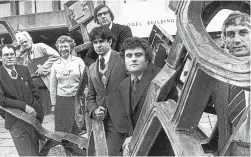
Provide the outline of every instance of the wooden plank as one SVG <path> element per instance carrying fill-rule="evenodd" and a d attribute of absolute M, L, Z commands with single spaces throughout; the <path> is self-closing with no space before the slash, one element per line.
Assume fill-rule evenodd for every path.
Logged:
<path fill-rule="evenodd" d="M 103 122 L 104 121 L 92 120 L 92 128 L 94 137 L 95 147 L 95 155 L 98 156 L 108 156 L 108 152 L 105 133 Z"/>

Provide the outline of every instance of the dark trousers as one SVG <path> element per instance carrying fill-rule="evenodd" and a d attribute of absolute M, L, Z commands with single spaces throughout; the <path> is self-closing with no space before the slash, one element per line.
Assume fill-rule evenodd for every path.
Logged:
<path fill-rule="evenodd" d="M 109 116 L 104 121 L 104 126 L 106 135 L 106 139 L 107 143 L 108 151 L 109 156 L 118 156 L 119 151 L 120 152 L 123 142 L 125 141 L 126 135 L 127 134 L 118 132 Z"/>
<path fill-rule="evenodd" d="M 20 156 L 39 156 L 39 147 L 38 134 L 34 127 L 25 122 L 21 120 L 17 119 L 13 124 L 9 130 L 16 148 L 19 155 Z"/>
<path fill-rule="evenodd" d="M 39 88 L 38 90 L 41 101 L 40 103 L 41 103 L 43 107 L 43 111 L 44 115 L 47 115 L 51 113 L 51 107 L 50 94 L 49 90 L 46 88 Z"/>

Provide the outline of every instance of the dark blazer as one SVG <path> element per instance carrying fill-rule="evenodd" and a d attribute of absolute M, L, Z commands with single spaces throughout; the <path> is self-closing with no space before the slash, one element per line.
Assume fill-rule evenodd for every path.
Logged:
<path fill-rule="evenodd" d="M 123 25 L 113 23 L 111 30 L 111 32 L 114 36 L 115 37 L 115 41 L 113 41 L 112 45 L 112 49 L 119 52 L 122 44 L 127 38 L 132 37 L 132 32 L 130 28 L 130 27 Z M 98 57 L 97 53 L 95 52 L 93 47 L 91 47 L 87 53 L 84 59 L 83 59 L 86 65 L 89 66 L 93 63 L 95 62 Z"/>
<path fill-rule="evenodd" d="M 130 88 L 131 80 L 131 76 L 129 76 L 123 80 L 119 86 L 118 91 L 119 89 L 119 97 L 125 107 L 128 118 L 129 116 L 130 128 L 130 133 L 128 134 L 131 134 L 133 129 L 134 129 L 133 122 L 135 125 L 138 119 L 144 103 L 148 90 L 150 83 L 153 80 L 160 70 L 161 69 L 155 66 L 151 63 L 149 63 L 147 67 L 147 68 L 143 74 L 141 79 L 137 85 L 136 89 L 137 89 L 136 93 L 134 97 L 134 104 L 130 105 L 130 92 L 131 92 Z"/>
<path fill-rule="evenodd" d="M 42 105 L 38 102 L 40 102 L 37 88 L 35 86 L 32 81 L 31 76 L 27 67 L 20 65 L 16 65 L 15 67 L 19 77 L 21 81 L 21 90 L 23 95 L 19 96 L 18 92 L 17 91 L 16 86 L 14 86 L 13 82 L 8 73 L 6 69 L 2 66 L 0 68 L 0 105 L 4 107 L 16 108 L 21 110 L 25 112 L 25 108 L 26 104 L 30 106 L 35 109 L 36 113 L 38 114 L 37 119 L 41 121 L 42 123 L 44 117 Z M 5 115 L 5 129 L 9 129 L 17 118 L 6 112 Z"/>
<path fill-rule="evenodd" d="M 115 127 L 120 133 L 124 133 L 128 131 L 128 120 L 126 116 L 125 110 L 123 106 L 115 101 L 114 101 L 113 97 L 117 97 L 117 89 L 121 81 L 127 76 L 124 61 L 120 56 L 118 52 L 112 50 L 110 58 L 108 63 L 108 67 L 106 75 L 107 81 L 106 88 L 103 84 L 99 75 L 98 65 L 98 60 L 93 64 L 89 67 L 90 73 L 89 72 L 88 89 L 88 93 L 86 98 L 87 102 L 87 106 L 86 106 L 89 113 L 90 117 L 94 109 L 98 108 L 98 106 L 106 106 L 108 109 L 109 114 L 112 121 Z"/>

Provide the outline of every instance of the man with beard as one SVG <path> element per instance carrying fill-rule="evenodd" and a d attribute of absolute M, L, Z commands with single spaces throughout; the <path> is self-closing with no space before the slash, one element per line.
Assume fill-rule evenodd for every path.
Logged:
<path fill-rule="evenodd" d="M 113 22 L 114 18 L 114 14 L 113 13 L 109 7 L 103 4 L 99 5 L 94 9 L 94 21 L 98 24 L 105 27 L 110 29 L 111 33 L 113 34 L 115 39 L 112 42 L 112 46 L 111 44 L 112 49 L 119 52 L 122 44 L 127 38 L 132 37 L 132 32 L 130 28 L 130 27 L 114 23 Z M 94 48 L 90 48 L 86 55 L 86 56 L 84 59 L 85 64 L 88 66 L 95 62 L 98 57 L 98 54 L 92 49 Z"/>
<path fill-rule="evenodd" d="M 44 64 L 39 67 L 35 73 L 39 76 L 37 77 L 33 77 L 33 80 L 35 84 L 38 88 L 39 90 L 39 94 L 41 98 L 42 103 L 45 116 L 46 115 L 50 113 L 51 113 L 51 109 L 50 94 L 48 89 L 50 88 L 49 81 L 50 83 L 50 73 L 52 65 L 55 61 L 59 59 L 59 54 L 57 51 L 43 43 L 38 43 L 34 44 L 31 37 L 28 32 L 25 31 L 21 32 L 17 32 L 15 35 L 17 40 L 17 44 L 21 46 L 22 55 L 21 53 L 21 55 L 24 59 L 24 61 L 28 61 L 31 59 L 34 59 L 46 56 L 48 56 L 48 60 L 44 62 Z M 25 62 L 22 64 L 27 65 L 27 62 Z"/>
<path fill-rule="evenodd" d="M 42 123 L 44 115 L 43 116 L 43 111 L 42 107 L 39 103 L 39 98 L 37 89 L 33 83 L 28 68 L 24 66 L 20 65 L 15 65 L 16 56 L 15 49 L 12 45 L 1 45 L 0 50 L 0 54 L 3 60 L 3 64 L 0 68 L 0 105 L 4 107 L 13 108 L 19 109 L 36 118 Z M 39 156 L 39 147 L 38 134 L 35 128 L 29 124 L 13 116 L 7 112 L 5 112 L 5 128 L 9 130 L 13 141 L 18 152 L 19 156 Z"/>

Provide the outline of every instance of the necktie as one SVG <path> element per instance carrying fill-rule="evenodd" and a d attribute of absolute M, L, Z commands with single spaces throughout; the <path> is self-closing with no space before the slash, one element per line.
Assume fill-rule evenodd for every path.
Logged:
<path fill-rule="evenodd" d="M 11 73 L 12 77 L 16 77 L 17 73 L 13 70 L 11 70 Z"/>
<path fill-rule="evenodd" d="M 228 113 L 228 118 L 233 125 L 236 126 L 245 110 L 246 105 L 245 96 L 245 92 L 241 88 L 234 86 L 232 86 L 232 88 L 230 92 L 231 94 L 229 96 Z"/>
<path fill-rule="evenodd" d="M 105 69 L 105 60 L 103 56 L 100 58 L 100 69 L 103 70 Z"/>
<path fill-rule="evenodd" d="M 106 85 L 106 72 L 103 74 L 102 75 L 101 80 L 105 87 Z"/>
<path fill-rule="evenodd" d="M 134 78 L 132 82 L 133 84 L 133 91 L 136 92 L 136 85 L 138 84 L 139 80 L 138 78 Z"/>

